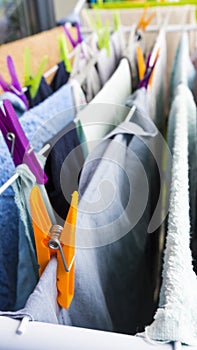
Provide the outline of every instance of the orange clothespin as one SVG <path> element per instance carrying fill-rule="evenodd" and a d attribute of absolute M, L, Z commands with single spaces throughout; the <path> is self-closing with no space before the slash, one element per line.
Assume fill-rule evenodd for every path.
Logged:
<path fill-rule="evenodd" d="M 45 206 L 40 190 L 38 186 L 34 186 L 30 196 L 30 205 L 35 239 L 38 262 L 40 267 L 39 272 L 41 275 L 52 256 L 56 255 L 58 263 L 57 266 L 57 288 L 58 292 L 57 301 L 61 307 L 68 309 L 74 296 L 74 271 L 75 249 L 75 236 L 78 199 L 78 192 L 73 192 L 70 208 L 65 223 L 64 227 L 57 225 L 52 225 L 52 224 Z"/>
<path fill-rule="evenodd" d="M 139 75 L 139 79 L 142 80 L 144 76 L 146 69 L 146 65 L 142 50 L 141 46 L 139 45 L 137 45 L 136 48 L 137 62 Z"/>
<path fill-rule="evenodd" d="M 136 30 L 142 29 L 140 30 L 145 31 L 147 26 L 148 26 L 156 15 L 156 12 L 155 11 L 151 13 L 151 15 L 146 19 L 147 14 L 148 10 L 148 6 L 146 6 L 145 5 L 144 10 L 137 25 Z"/>

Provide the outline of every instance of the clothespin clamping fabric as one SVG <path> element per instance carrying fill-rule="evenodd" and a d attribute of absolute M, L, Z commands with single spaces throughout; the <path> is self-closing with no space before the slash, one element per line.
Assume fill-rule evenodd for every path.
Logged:
<path fill-rule="evenodd" d="M 16 73 L 16 71 L 12 57 L 8 55 L 7 58 L 7 65 L 8 69 L 11 79 L 11 83 L 7 83 L 4 79 L 2 75 L 0 75 L 0 85 L 2 88 L 4 92 L 11 92 L 17 95 L 24 103 L 27 109 L 28 109 L 28 102 L 26 97 L 22 89 Z"/>
<path fill-rule="evenodd" d="M 25 48 L 24 55 L 24 82 L 26 87 L 29 87 L 30 94 L 32 99 L 34 99 L 35 98 L 39 88 L 40 84 L 44 71 L 46 64 L 48 60 L 48 56 L 44 56 L 44 57 L 38 69 L 36 74 L 33 75 L 31 71 L 31 57 L 29 48 Z"/>
<path fill-rule="evenodd" d="M 120 22 L 121 23 L 119 14 L 116 10 L 113 14 L 113 19 L 114 31 L 118 31 L 120 26 Z"/>
<path fill-rule="evenodd" d="M 68 309 L 74 296 L 74 272 L 75 250 L 75 236 L 77 212 L 78 200 L 78 193 L 77 191 L 73 193 L 70 207 L 64 227 L 57 225 L 52 225 L 38 186 L 34 186 L 30 196 L 30 206 L 35 239 L 38 262 L 40 269 L 39 271 L 41 275 L 52 256 L 56 255 L 57 261 L 57 288 L 58 292 L 57 301 L 61 307 Z"/>
<path fill-rule="evenodd" d="M 106 21 L 104 25 L 99 14 L 99 12 L 96 12 L 96 18 L 97 19 L 93 20 L 86 10 L 84 13 L 85 13 L 88 20 L 91 25 L 97 36 L 98 44 L 98 49 L 101 50 L 104 48 L 106 49 L 108 57 L 109 55 L 110 57 L 110 25 L 109 21 Z"/>
<path fill-rule="evenodd" d="M 149 54 L 146 65 L 146 67 L 143 79 L 140 82 L 138 86 L 138 88 L 140 88 L 145 87 L 146 89 L 153 84 L 152 83 L 152 82 L 154 70 L 156 64 L 159 56 L 159 52 L 160 50 L 158 47 L 155 52 L 155 50 Z"/>
<path fill-rule="evenodd" d="M 76 22 L 75 27 L 77 30 L 77 39 L 75 40 L 72 36 L 67 26 L 69 25 L 67 24 L 63 25 L 63 29 L 66 35 L 66 36 L 70 42 L 74 49 L 78 44 L 81 44 L 83 40 L 81 32 L 79 23 L 77 23 Z"/>
<path fill-rule="evenodd" d="M 67 46 L 66 41 L 64 34 L 58 36 L 58 43 L 60 54 L 60 60 L 64 62 L 65 68 L 68 73 L 70 73 L 72 70 L 72 66 L 69 58 Z"/>
<path fill-rule="evenodd" d="M 1 130 L 6 143 L 8 147 L 14 162 L 15 166 L 25 163 L 29 168 L 35 176 L 38 184 L 45 184 L 48 179 L 40 165 L 32 148 L 21 126 L 17 116 L 11 103 L 8 99 L 0 102 L 0 130 Z"/>
<path fill-rule="evenodd" d="M 149 17 L 148 16 L 146 20 L 146 18 L 148 10 L 148 6 L 145 6 L 143 11 L 142 16 L 141 16 L 136 28 L 136 33 L 135 33 L 137 40 L 141 39 L 141 36 L 142 32 L 145 32 L 147 27 L 151 22 L 156 15 L 156 13 L 155 11 L 151 13 Z"/>

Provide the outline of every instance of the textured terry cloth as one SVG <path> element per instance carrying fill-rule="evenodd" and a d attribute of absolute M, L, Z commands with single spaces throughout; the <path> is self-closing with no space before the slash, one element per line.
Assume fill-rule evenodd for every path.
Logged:
<path fill-rule="evenodd" d="M 107 82 L 114 72 L 119 62 L 116 60 L 116 56 L 114 47 L 110 40 L 109 49 L 109 54 L 106 49 L 107 48 L 103 48 L 99 53 L 97 61 L 96 66 L 99 76 L 101 83 L 102 88 L 106 82 Z"/>
<path fill-rule="evenodd" d="M 102 138 L 116 126 L 123 121 L 128 113 L 128 108 L 124 107 L 126 98 L 131 94 L 131 77 L 129 65 L 128 60 L 124 58 L 121 61 L 117 69 L 102 89 L 92 101 L 88 106 L 78 113 L 77 117 L 81 122 L 85 135 L 87 142 L 87 147 L 89 152 L 95 147 Z"/>
<path fill-rule="evenodd" d="M 99 271 L 100 280 L 113 326 L 115 332 L 134 334 L 152 320 L 154 307 L 153 298 L 152 278 L 149 268 L 148 242 L 149 236 L 147 232 L 150 219 L 150 198 L 148 192 L 150 181 L 150 161 L 152 157 L 148 144 L 157 133 L 157 129 L 148 115 L 147 98 L 145 89 L 140 89 L 133 97 L 133 105 L 137 105 L 137 110 L 129 121 L 124 121 L 100 142 L 87 158 L 81 174 L 79 189 L 80 197 L 77 222 L 77 256 L 84 256 L 88 259 L 90 252 L 94 252 L 96 259 L 95 271 Z M 82 290 L 82 286 L 81 291 L 77 289 L 70 310 L 71 314 Z M 92 265 L 89 261 L 88 266 Z M 139 135 L 139 138 L 133 135 Z"/>
<path fill-rule="evenodd" d="M 189 51 L 189 42 L 188 33 L 184 32 L 181 38 L 177 49 L 175 58 L 172 69 L 170 85 L 170 92 L 171 102 L 176 92 L 176 87 L 181 83 L 183 83 L 189 87 L 191 90 L 192 88 L 195 76 L 195 69 L 191 61 Z"/>
<path fill-rule="evenodd" d="M 0 244 L 0 309 L 5 310 L 14 309 L 16 293 L 18 242 L 18 234 L 19 218 L 17 208 L 14 202 L 14 192 L 10 186 L 0 197 L 0 224 L 2 235 L 6 237 Z M 25 113 L 20 119 L 21 124 L 27 137 L 36 151 L 40 150 L 45 142 L 52 137 L 64 127 L 73 119 L 75 115 L 73 107 L 72 89 L 69 85 L 65 85 L 41 104 L 33 109 Z M 0 156 L 0 187 L 13 175 L 15 169 L 9 152 L 2 135 L 0 135 L 0 147 L 1 151 Z"/>
<path fill-rule="evenodd" d="M 78 137 L 76 124 L 73 122 L 71 122 L 61 131 L 53 138 L 47 142 L 51 146 L 49 151 L 46 156 L 47 158 L 44 170 L 48 178 L 48 180 L 45 186 L 52 206 L 54 210 L 58 224 L 64 225 L 65 220 L 70 206 L 71 196 L 74 191 L 78 189 L 79 176 L 84 162 L 84 158 L 82 148 Z"/>
<path fill-rule="evenodd" d="M 24 103 L 16 94 L 9 92 L 4 92 L 0 97 L 0 101 L 7 100 L 9 100 L 12 104 L 16 113 L 19 118 L 23 115 L 26 110 L 26 107 Z"/>
<path fill-rule="evenodd" d="M 37 283 L 38 279 L 38 271 L 39 267 L 37 261 L 36 253 L 35 251 L 34 236 L 32 226 L 32 221 L 30 213 L 29 201 L 30 195 L 32 188 L 36 183 L 36 178 L 24 163 L 16 168 L 16 173 L 19 174 L 19 177 L 12 186 L 14 190 L 15 194 L 15 201 L 18 208 L 20 217 L 19 222 L 19 227 L 18 232 L 19 232 L 18 255 L 17 283 L 16 302 L 15 307 L 17 310 L 22 308 L 26 303 L 27 299 L 34 289 Z M 42 195 L 44 201 L 48 212 L 51 219 L 52 223 L 55 223 L 53 212 L 47 195 L 45 189 L 43 185 L 39 185 Z M 39 160 L 42 167 L 43 167 L 45 161 L 44 157 L 37 156 Z"/>
<path fill-rule="evenodd" d="M 187 99 L 185 99 L 188 111 L 188 115 L 192 116 L 188 119 L 189 127 L 189 167 L 190 189 L 190 213 L 191 221 L 192 249 L 194 261 L 193 261 L 195 270 L 197 274 L 197 227 L 195 223 L 196 211 L 196 156 L 196 123 L 195 121 L 196 117 L 194 109 L 195 109 L 193 100 L 189 93 L 190 92 L 186 92 Z M 195 78 L 196 72 L 191 60 L 190 56 L 189 45 L 189 41 L 188 34 L 184 33 L 181 38 L 177 51 L 175 60 L 173 66 L 171 80 L 171 98 L 177 94 L 177 87 L 179 83 L 182 83 L 189 87 L 193 92 L 195 98 Z"/>
<path fill-rule="evenodd" d="M 178 100 L 178 96 L 184 100 L 185 106 L 187 112 L 188 120 L 187 118 L 188 124 L 188 131 L 189 153 L 189 182 L 190 204 L 190 220 L 191 226 L 190 230 L 191 236 L 191 244 L 193 256 L 193 264 L 195 272 L 197 273 L 197 239 L 196 222 L 195 224 L 196 216 L 196 201 L 197 183 L 196 179 L 197 165 L 197 117 L 196 106 L 191 92 L 188 87 L 182 84 L 177 87 L 176 94 Z M 175 126 L 175 118 L 171 117 L 169 121 L 168 130 L 168 145 L 172 153 L 173 151 L 174 138 Z M 169 167 L 168 172 L 168 181 L 170 181 L 171 170 Z"/>
<path fill-rule="evenodd" d="M 146 92 L 143 88 L 133 96 L 137 109 L 131 119 L 124 122 L 105 138 L 88 157 L 82 171 L 79 190 L 81 197 L 79 202 L 77 222 L 77 241 L 75 275 L 75 294 L 69 310 L 61 309 L 60 315 L 62 323 L 83 327 L 106 330 L 112 330 L 116 332 L 135 333 L 152 319 L 153 297 L 151 278 L 148 267 L 148 256 L 146 250 L 148 237 L 147 228 L 149 221 L 149 206 L 148 191 L 150 166 L 149 161 L 150 153 L 148 149 L 148 143 L 157 133 L 155 126 L 147 114 L 147 105 L 142 106 L 141 101 L 146 101 Z M 50 296 L 49 307 L 52 314 L 49 318 L 45 306 L 49 287 L 48 278 L 45 274 L 42 280 L 45 290 L 39 296 L 36 292 L 30 297 L 34 301 L 33 305 L 17 313 L 7 313 L 7 316 L 16 317 L 22 317 L 19 315 L 30 315 L 34 319 L 51 322 L 56 322 L 57 311 L 54 299 L 54 290 L 55 282 L 52 276 L 55 272 L 52 259 L 47 267 L 47 271 L 53 284 L 50 288 Z M 98 192 L 99 188 L 102 193 L 102 197 Z M 140 138 L 134 136 L 140 134 Z M 100 206 L 98 202 L 100 198 Z"/>
<path fill-rule="evenodd" d="M 165 251 L 163 271 L 163 280 L 161 290 L 159 307 L 156 313 L 154 323 L 146 328 L 145 334 L 148 339 L 162 341 L 179 341 L 185 344 L 192 345 L 197 344 L 197 316 L 196 312 L 197 306 L 197 279 L 192 267 L 192 257 L 190 247 L 190 229 L 189 206 L 189 196 L 188 147 L 188 115 L 186 99 L 183 93 L 176 96 L 172 104 L 170 119 L 173 118 L 174 130 L 174 135 L 173 158 L 171 188 L 169 213 L 166 246 Z"/>

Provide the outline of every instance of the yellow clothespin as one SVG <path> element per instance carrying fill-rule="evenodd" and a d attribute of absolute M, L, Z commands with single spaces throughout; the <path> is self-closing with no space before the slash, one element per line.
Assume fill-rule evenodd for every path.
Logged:
<path fill-rule="evenodd" d="M 52 224 L 45 206 L 40 190 L 38 186 L 34 186 L 30 196 L 30 206 L 35 239 L 38 262 L 40 268 L 39 270 L 40 276 L 53 255 L 57 256 L 57 289 L 58 293 L 57 300 L 61 307 L 68 309 L 74 296 L 74 271 L 75 249 L 75 237 L 78 201 L 78 192 L 73 192 L 70 208 L 65 223 L 64 227 L 57 225 L 52 225 Z"/>
<path fill-rule="evenodd" d="M 26 87 L 30 87 L 30 94 L 32 99 L 35 98 L 43 75 L 46 64 L 48 60 L 48 56 L 44 56 L 44 57 L 38 69 L 37 73 L 33 75 L 31 71 L 31 57 L 29 48 L 25 48 L 24 55 L 24 82 Z"/>
<path fill-rule="evenodd" d="M 142 29 L 140 30 L 145 31 L 147 26 L 148 26 L 156 15 L 156 12 L 155 11 L 146 19 L 147 14 L 148 10 L 148 6 L 146 6 L 145 5 L 144 10 L 137 25 L 136 30 Z"/>

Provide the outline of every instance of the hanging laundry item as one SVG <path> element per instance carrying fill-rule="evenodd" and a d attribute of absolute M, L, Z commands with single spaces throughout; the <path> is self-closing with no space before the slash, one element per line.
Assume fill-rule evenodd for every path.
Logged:
<path fill-rule="evenodd" d="M 188 118 L 189 148 L 189 177 L 190 181 L 189 184 L 190 206 L 191 242 L 193 257 L 194 258 L 193 263 L 195 271 L 197 273 L 197 237 L 196 214 L 196 195 L 197 191 L 196 174 L 197 166 L 196 133 L 197 128 L 196 121 L 196 107 L 193 100 L 187 91 L 187 102 L 188 116 L 191 116 Z M 195 69 L 191 61 L 190 55 L 188 34 L 184 33 L 181 37 L 177 50 L 173 66 L 171 80 L 171 100 L 177 93 L 177 88 L 178 84 L 182 83 L 190 88 L 194 92 L 195 77 L 196 73 Z M 170 139 L 173 140 L 173 130 L 170 133 Z M 169 144 L 172 150 L 171 140 Z"/>
<path fill-rule="evenodd" d="M 191 61 L 189 51 L 189 40 L 188 35 L 185 31 L 181 37 L 176 53 L 176 56 L 173 64 L 171 77 L 170 86 L 170 93 L 171 103 L 176 93 L 176 87 L 181 83 L 187 85 L 191 90 L 192 88 L 195 76 L 195 69 Z"/>
<path fill-rule="evenodd" d="M 17 277 L 18 251 L 18 242 L 19 216 L 17 207 L 14 201 L 14 192 L 10 186 L 0 197 L 0 222 L 2 234 L 6 234 L 7 239 L 0 244 L 0 309 L 3 310 L 15 309 Z M 75 116 L 75 110 L 73 106 L 73 99 L 72 90 L 69 85 L 65 85 L 41 104 L 33 109 L 27 112 L 20 118 L 20 122 L 24 130 L 26 135 L 35 151 L 39 151 L 47 141 L 68 124 Z M 0 148 L 1 150 L 0 165 L 1 170 L 0 185 L 1 186 L 12 176 L 15 170 L 10 154 L 4 141 L 2 135 L 0 135 Z"/>
<path fill-rule="evenodd" d="M 87 149 L 89 153 L 93 150 L 98 143 L 112 130 L 121 122 L 125 119 L 129 109 L 125 107 L 125 102 L 128 97 L 131 93 L 132 87 L 131 74 L 129 65 L 128 60 L 125 58 L 121 60 L 121 61 L 117 69 L 112 76 L 104 86 L 101 90 L 87 107 L 78 113 L 77 117 L 81 122 L 84 132 L 86 140 Z"/>
<path fill-rule="evenodd" d="M 58 36 L 58 41 L 60 53 L 60 57 L 61 61 L 58 63 L 56 72 L 54 76 L 50 85 L 48 84 L 43 76 L 45 66 L 47 58 L 44 58 L 36 75 L 33 78 L 30 69 L 30 53 L 28 49 L 26 49 L 25 54 L 25 84 L 28 88 L 26 95 L 28 99 L 31 108 L 37 105 L 43 101 L 51 95 L 61 87 L 68 82 L 71 70 L 71 64 L 68 57 L 68 52 L 64 36 Z M 31 92 L 34 87 L 33 93 Z"/>
<path fill-rule="evenodd" d="M 27 110 L 25 105 L 23 101 L 15 94 L 11 92 L 6 92 L 1 95 L 0 96 L 0 101 L 9 100 L 11 103 L 19 119 L 26 111 Z"/>
<path fill-rule="evenodd" d="M 81 196 L 79 204 L 77 227 L 77 245 L 85 249 L 80 248 L 78 254 L 88 255 L 89 250 L 94 250 L 96 257 L 95 271 L 98 270 L 108 309 L 111 316 L 114 332 L 135 334 L 137 329 L 142 329 L 146 323 L 151 321 L 154 309 L 152 277 L 150 271 L 149 259 L 147 255 L 149 243 L 148 226 L 151 218 L 150 213 L 151 199 L 146 191 L 151 184 L 151 176 L 150 161 L 153 157 L 148 149 L 148 140 L 156 137 L 157 129 L 148 115 L 147 97 L 145 89 L 140 89 L 133 97 L 133 106 L 137 107 L 133 115 L 129 114 L 126 121 L 124 121 L 101 141 L 89 155 L 82 170 L 79 189 Z M 146 194 L 142 201 L 140 187 Z M 72 304 L 77 302 L 77 295 Z M 78 290 L 79 295 L 82 285 Z"/>
<path fill-rule="evenodd" d="M 77 127 L 75 123 L 71 122 L 59 133 L 55 137 L 48 141 L 50 145 L 50 150 L 45 154 L 46 158 L 45 170 L 48 175 L 48 180 L 46 185 L 46 189 L 52 206 L 53 207 L 56 218 L 58 224 L 62 225 L 62 220 L 65 221 L 70 205 L 70 201 L 71 195 L 74 191 L 78 189 L 78 184 L 81 170 L 83 166 L 84 162 L 84 158 L 82 148 L 79 141 L 77 131 Z"/>
<path fill-rule="evenodd" d="M 193 271 L 192 260 L 192 254 L 190 248 L 190 233 L 189 200 L 189 179 L 188 152 L 190 148 L 188 142 L 188 118 L 190 118 L 190 102 L 193 100 L 191 94 L 185 85 L 178 86 L 176 95 L 172 103 L 169 122 L 170 131 L 174 130 L 172 173 L 167 235 L 163 269 L 162 275 L 163 279 L 160 295 L 159 307 L 155 315 L 154 321 L 150 326 L 146 327 L 145 333 L 145 337 L 152 340 L 166 342 L 178 341 L 188 345 L 197 345 L 197 319 L 195 311 L 197 307 L 197 281 L 195 272 Z"/>
<path fill-rule="evenodd" d="M 36 183 L 36 179 L 35 177 L 26 165 L 22 164 L 24 165 L 20 165 L 16 168 L 16 172 L 20 176 L 12 186 L 15 193 L 15 202 L 18 208 L 19 214 L 18 237 L 18 254 L 17 277 L 17 285 L 16 296 L 15 309 L 18 310 L 24 307 L 30 294 L 32 293 L 35 287 L 38 282 L 38 271 L 39 267 L 38 265 L 35 247 L 34 237 L 32 225 L 32 220 L 31 216 L 29 203 L 30 199 L 30 194 L 33 187 Z M 45 191 L 44 186 L 41 185 L 40 188 L 46 205 L 51 218 L 55 223 L 54 215 L 49 203 L 48 198 Z M 42 165 L 44 168 L 45 159 L 43 157 L 36 155 Z"/>

